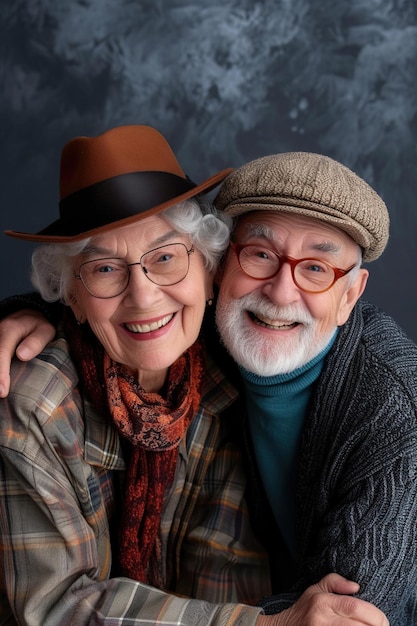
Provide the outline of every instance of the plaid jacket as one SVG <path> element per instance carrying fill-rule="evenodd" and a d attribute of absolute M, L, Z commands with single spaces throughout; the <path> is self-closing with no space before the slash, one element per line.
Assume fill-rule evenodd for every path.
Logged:
<path fill-rule="evenodd" d="M 234 427 L 232 406 L 237 392 L 209 360 L 202 404 L 180 448 L 176 479 L 166 499 L 160 528 L 165 568 L 163 574 L 166 592 L 116 575 L 112 570 L 111 523 L 119 511 L 125 466 L 119 437 L 111 423 L 106 423 L 84 399 L 77 388 L 78 379 L 64 340 L 58 338 L 36 359 L 28 363 L 14 362 L 12 368 L 12 389 L 8 398 L 0 400 L 0 455 L 1 523 L 0 624 L 15 624 L 13 613 L 20 624 L 44 626 L 96 624 L 115 625 L 154 624 L 194 626 L 198 623 L 213 626 L 253 626 L 261 610 L 250 605 L 270 592 L 267 558 L 251 533 L 244 496 L 245 484 L 239 452 L 231 437 Z"/>

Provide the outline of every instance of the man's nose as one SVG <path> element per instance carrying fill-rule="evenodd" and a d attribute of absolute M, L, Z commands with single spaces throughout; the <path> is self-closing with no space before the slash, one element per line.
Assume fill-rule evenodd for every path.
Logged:
<path fill-rule="evenodd" d="M 288 262 L 284 261 L 281 265 L 276 275 L 269 279 L 266 279 L 262 288 L 262 293 L 268 296 L 271 301 L 278 305 L 282 306 L 300 300 L 300 290 L 297 286 L 294 281 L 291 267 Z"/>

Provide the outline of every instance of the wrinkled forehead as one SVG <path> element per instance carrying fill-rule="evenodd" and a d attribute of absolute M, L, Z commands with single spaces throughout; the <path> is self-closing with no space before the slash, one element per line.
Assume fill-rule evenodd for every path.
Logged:
<path fill-rule="evenodd" d="M 279 243 L 283 237 L 288 233 L 301 239 L 320 238 L 337 243 L 337 247 L 345 247 L 348 249 L 355 249 L 360 248 L 348 233 L 341 229 L 320 219 L 292 213 L 287 213 L 279 211 L 253 211 L 245 214 L 238 218 L 235 222 L 232 236 L 234 240 L 247 239 L 253 237 L 265 238 L 273 242 Z"/>
<path fill-rule="evenodd" d="M 121 248 L 134 251 L 139 250 L 145 251 L 148 249 L 169 243 L 180 236 L 177 230 L 171 226 L 163 216 L 157 215 L 148 217 L 135 224 L 112 229 L 105 233 L 91 237 L 88 243 L 84 250 L 84 254 L 93 254 L 105 252 L 114 249 Z"/>

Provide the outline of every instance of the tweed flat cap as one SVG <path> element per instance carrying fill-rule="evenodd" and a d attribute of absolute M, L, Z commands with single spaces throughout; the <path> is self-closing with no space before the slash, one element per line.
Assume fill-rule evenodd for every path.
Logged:
<path fill-rule="evenodd" d="M 233 171 L 224 181 L 214 201 L 217 207 L 231 216 L 237 216 L 248 212 L 264 210 L 299 214 L 319 219 L 341 229 L 349 234 L 363 250 L 363 261 L 372 261 L 379 257 L 385 248 L 389 237 L 389 216 L 387 208 L 381 197 L 360 177 L 344 165 L 324 155 L 305 152 L 287 152 L 259 158 Z"/>

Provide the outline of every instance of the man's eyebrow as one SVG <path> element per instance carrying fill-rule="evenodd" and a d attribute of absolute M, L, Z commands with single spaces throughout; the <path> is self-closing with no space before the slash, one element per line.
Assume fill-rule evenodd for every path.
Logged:
<path fill-rule="evenodd" d="M 331 241 L 326 241 L 319 243 L 315 243 L 311 245 L 311 250 L 316 250 L 322 252 L 333 254 L 340 252 L 341 248 L 341 246 Z"/>
<path fill-rule="evenodd" d="M 256 237 L 268 239 L 273 242 L 278 242 L 273 229 L 263 224 L 250 223 L 246 225 L 243 236 L 248 238 L 252 237 Z M 309 247 L 312 251 L 333 254 L 339 253 L 341 249 L 340 245 L 330 240 L 320 242 L 312 243 Z"/>
<path fill-rule="evenodd" d="M 250 238 L 251 237 L 258 237 L 263 238 L 274 239 L 274 235 L 272 230 L 264 224 L 258 224 L 252 223 L 245 226 L 244 237 Z"/>

